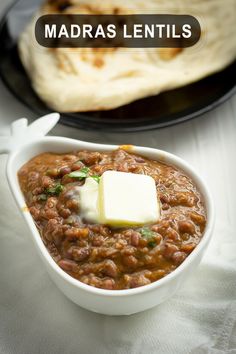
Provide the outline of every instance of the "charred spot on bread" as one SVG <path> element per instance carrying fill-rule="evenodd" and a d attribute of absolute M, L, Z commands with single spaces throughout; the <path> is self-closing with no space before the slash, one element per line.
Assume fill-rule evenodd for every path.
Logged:
<path fill-rule="evenodd" d="M 175 57 L 183 51 L 183 48 L 160 48 L 159 51 L 159 55 L 162 60 L 166 61 L 174 59 Z"/>

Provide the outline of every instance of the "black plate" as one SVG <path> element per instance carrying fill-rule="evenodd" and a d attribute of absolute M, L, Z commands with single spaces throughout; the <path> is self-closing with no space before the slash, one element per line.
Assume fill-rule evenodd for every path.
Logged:
<path fill-rule="evenodd" d="M 178 89 L 167 91 L 158 95 L 139 100 L 132 103 L 113 110 L 81 113 L 62 113 L 60 122 L 66 125 L 86 129 L 126 132 L 147 130 L 155 128 L 159 128 L 182 122 L 198 116 L 212 109 L 224 101 L 236 92 L 236 85 L 235 81 L 236 73 L 236 61 L 224 70 L 197 82 Z M 30 19 L 35 10 L 41 2 L 40 0 L 18 0 L 7 10 L 2 19 L 0 25 L 0 75 L 9 90 L 23 103 L 39 115 L 42 115 L 52 111 L 37 97 L 31 86 L 30 82 L 20 62 L 17 50 L 16 44 L 18 36 Z"/>

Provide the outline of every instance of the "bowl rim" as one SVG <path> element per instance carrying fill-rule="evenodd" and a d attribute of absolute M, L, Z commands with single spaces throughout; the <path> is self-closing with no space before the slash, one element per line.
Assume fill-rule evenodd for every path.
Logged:
<path fill-rule="evenodd" d="M 111 151 L 123 145 L 96 144 L 98 143 L 86 142 L 70 138 L 51 136 L 47 136 L 22 145 L 22 146 L 12 152 L 9 156 L 7 164 L 7 177 L 11 190 L 19 208 L 31 232 L 34 241 L 38 247 L 38 249 L 51 268 L 66 282 L 80 290 L 104 297 L 119 297 L 136 295 L 145 293 L 159 288 L 170 282 L 187 269 L 189 265 L 207 245 L 211 238 L 214 224 L 215 213 L 213 200 L 208 187 L 205 182 L 188 162 L 174 154 L 159 149 L 132 145 L 127 145 L 134 153 L 143 154 L 148 157 L 148 155 L 157 155 L 157 159 L 165 163 L 174 165 L 184 171 L 197 185 L 205 201 L 205 205 L 207 212 L 207 223 L 201 241 L 186 259 L 174 270 L 162 278 L 147 285 L 135 288 L 116 290 L 110 290 L 98 288 L 88 285 L 72 277 L 58 266 L 49 253 L 41 238 L 37 228 L 29 211 L 26 206 L 26 204 L 18 183 L 15 182 L 15 177 L 18 182 L 17 175 L 13 175 L 13 168 L 15 159 L 21 154 L 33 147 L 45 143 L 50 143 L 54 144 L 61 143 L 71 145 L 78 145 L 78 148 L 86 148 L 90 150 L 97 149 L 101 151 Z"/>

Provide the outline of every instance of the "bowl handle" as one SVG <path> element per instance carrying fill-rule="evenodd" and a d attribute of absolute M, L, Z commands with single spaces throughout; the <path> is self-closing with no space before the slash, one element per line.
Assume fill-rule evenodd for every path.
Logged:
<path fill-rule="evenodd" d="M 19 147 L 29 142 L 41 137 L 45 136 L 57 123 L 60 117 L 59 113 L 51 113 L 40 118 L 36 120 L 28 126 L 28 121 L 26 118 L 22 118 L 15 121 L 11 124 L 11 136 L 4 136 L 0 137 L 0 154 L 9 153 L 13 151 Z"/>

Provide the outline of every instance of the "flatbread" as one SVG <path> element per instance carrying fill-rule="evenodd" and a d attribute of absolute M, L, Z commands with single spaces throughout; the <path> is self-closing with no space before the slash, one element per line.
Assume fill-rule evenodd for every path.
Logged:
<path fill-rule="evenodd" d="M 63 112 L 76 112 L 112 109 L 145 97 L 155 95 L 163 91 L 179 87 L 191 83 L 223 69 L 236 58 L 236 28 L 235 24 L 236 12 L 236 0 L 223 1 L 219 0 L 191 0 L 174 0 L 170 1 L 160 0 L 105 0 L 71 0 L 69 7 L 63 6 L 66 0 L 56 1 L 47 1 L 35 16 L 19 38 L 19 51 L 21 60 L 31 80 L 33 88 L 42 100 L 52 109 Z M 201 38 L 195 46 L 184 49 L 137 49 L 133 48 L 101 49 L 78 48 L 68 49 L 57 48 L 53 49 L 44 48 L 37 43 L 34 34 L 35 22 L 39 16 L 49 13 L 118 13 L 159 13 L 190 14 L 196 17 L 201 24 L 202 32 Z"/>

